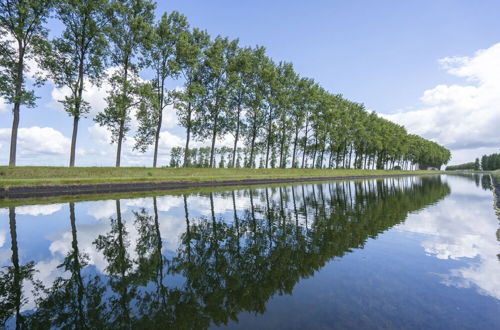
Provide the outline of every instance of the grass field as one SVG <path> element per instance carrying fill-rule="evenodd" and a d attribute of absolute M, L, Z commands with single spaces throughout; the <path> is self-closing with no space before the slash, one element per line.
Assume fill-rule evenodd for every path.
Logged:
<path fill-rule="evenodd" d="M 109 167 L 76 167 L 72 168 L 64 167 L 12 167 L 0 166 L 0 187 L 18 186 L 76 184 L 83 184 L 137 182 L 178 181 L 222 181 L 227 180 L 297 178 L 320 177 L 336 177 L 378 175 L 412 174 L 435 173 L 437 171 L 411 171 L 379 170 L 329 169 L 235 169 L 181 168 L 160 168 L 126 167 L 119 168 Z"/>

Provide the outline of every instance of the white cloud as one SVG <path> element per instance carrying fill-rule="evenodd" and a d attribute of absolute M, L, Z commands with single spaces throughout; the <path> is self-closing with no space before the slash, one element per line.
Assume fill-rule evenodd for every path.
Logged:
<path fill-rule="evenodd" d="M 48 154 L 57 155 L 65 154 L 69 152 L 70 144 L 70 139 L 66 137 L 60 132 L 50 127 L 42 127 L 35 126 L 27 128 L 20 128 L 18 131 L 18 154 L 23 155 L 44 155 Z M 11 129 L 7 128 L 0 129 L 0 142 L 6 142 L 6 146 L 10 139 Z"/>
<path fill-rule="evenodd" d="M 3 99 L 4 98 L 0 98 L 0 114 L 2 113 L 6 113 L 8 109 L 7 106 L 7 105 Z"/>
<path fill-rule="evenodd" d="M 84 80 L 84 84 L 85 88 L 83 94 L 83 99 L 89 103 L 90 107 L 90 111 L 87 116 L 90 118 L 94 118 L 98 113 L 103 111 L 107 104 L 105 99 L 112 87 L 106 77 L 112 74 L 118 68 L 112 67 L 107 69 L 101 80 L 102 82 L 100 86 L 94 85 L 87 79 Z M 59 102 L 71 94 L 71 90 L 66 86 L 59 88 L 53 85 L 53 88 L 51 92 L 51 100 L 48 104 L 49 107 L 57 110 L 64 111 L 62 103 Z"/>
<path fill-rule="evenodd" d="M 476 148 L 495 151 L 500 145 L 500 136 L 497 131 L 500 126 L 500 66 L 500 42 L 489 48 L 477 51 L 472 57 L 447 57 L 439 61 L 443 68 L 450 74 L 465 79 L 466 84 L 439 85 L 424 92 L 421 100 L 424 106 L 420 109 L 383 116 L 391 120 L 404 125 L 411 132 L 433 140 L 444 145 L 453 151 L 453 162 L 470 161 L 482 154 Z"/>

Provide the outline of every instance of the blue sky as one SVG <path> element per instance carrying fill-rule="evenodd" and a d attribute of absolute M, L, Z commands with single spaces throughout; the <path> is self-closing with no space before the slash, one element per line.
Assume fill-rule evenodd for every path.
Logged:
<path fill-rule="evenodd" d="M 368 108 L 406 126 L 409 131 L 437 141 L 452 149 L 453 156 L 452 163 L 467 161 L 484 153 L 497 151 L 500 146 L 500 135 L 494 131 L 500 124 L 500 100 L 492 91 L 500 82 L 492 72 L 500 71 L 500 60 L 494 60 L 500 53 L 500 38 L 499 1 L 433 0 L 421 1 L 204 1 L 175 0 L 157 3 L 157 16 L 166 11 L 176 10 L 186 15 L 191 25 L 205 29 L 213 36 L 219 34 L 239 39 L 242 46 L 263 45 L 274 60 L 291 61 L 300 75 L 313 78 L 332 93 L 340 93 L 352 100 L 364 103 Z M 40 98 L 36 109 L 22 109 L 20 128 L 25 128 L 20 145 L 19 164 L 31 164 L 66 165 L 68 156 L 67 141 L 71 135 L 71 120 L 56 102 L 58 94 L 51 83 L 35 91 Z M 107 145 L 105 131 L 96 127 L 91 118 L 82 121 L 79 132 L 77 165 L 112 165 L 115 147 Z M 9 130 L 12 118 L 10 105 L 0 104 L 0 164 L 7 164 Z M 165 127 L 164 148 L 183 143 L 184 131 L 174 123 Z M 125 151 L 123 163 L 131 165 L 150 165 L 150 153 L 143 155 Z M 100 93 L 89 93 L 96 111 L 105 104 Z M 60 32 L 57 22 L 51 22 L 52 36 Z M 132 143 L 132 134 L 128 140 Z"/>

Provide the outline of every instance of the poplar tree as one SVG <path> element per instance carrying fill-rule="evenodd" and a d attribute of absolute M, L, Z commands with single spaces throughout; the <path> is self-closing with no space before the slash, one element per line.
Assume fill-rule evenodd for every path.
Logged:
<path fill-rule="evenodd" d="M 38 57 L 39 54 L 43 54 L 46 47 L 47 30 L 44 25 L 51 9 L 52 0 L 0 0 L 0 35 L 3 35 L 0 39 L 0 94 L 8 104 L 13 104 L 13 118 L 11 134 L 9 161 L 9 166 L 16 166 L 17 139 L 21 106 L 34 107 L 36 98 L 33 91 L 27 88 L 25 84 L 25 75 L 28 68 L 27 61 Z"/>
<path fill-rule="evenodd" d="M 139 84 L 138 72 L 140 65 L 137 58 L 146 38 L 150 32 L 149 28 L 153 21 L 155 4 L 149 0 L 124 0 L 113 2 L 113 11 L 110 22 L 112 27 L 109 31 L 109 39 L 113 45 L 111 53 L 111 64 L 116 68 L 109 79 L 112 89 L 107 98 L 107 107 L 96 116 L 95 120 L 99 125 L 108 127 L 112 134 L 112 143 L 117 143 L 116 167 L 120 167 L 122 144 L 124 139 L 130 128 L 130 112 L 137 104 L 137 88 Z"/>
<path fill-rule="evenodd" d="M 244 119 L 246 123 L 244 132 L 246 141 L 250 149 L 248 164 L 243 164 L 248 167 L 254 167 L 258 138 L 265 123 L 264 96 L 266 87 L 263 78 L 262 71 L 266 67 L 269 60 L 266 56 L 264 47 L 256 47 L 253 51 L 250 57 L 250 67 L 249 88 L 250 92 L 247 101 L 245 115 Z"/>
<path fill-rule="evenodd" d="M 107 25 L 110 5 L 108 0 L 63 0 L 56 3 L 56 17 L 64 24 L 65 28 L 61 36 L 52 41 L 52 51 L 43 62 L 44 66 L 48 71 L 56 86 L 69 88 L 71 94 L 60 101 L 63 105 L 65 110 L 73 119 L 73 126 L 69 166 L 73 167 L 75 163 L 75 152 L 79 120 L 90 111 L 90 105 L 83 97 L 84 85 L 89 82 L 96 86 L 100 86 L 105 66 L 105 60 L 107 52 L 107 41 L 105 32 Z"/>
<path fill-rule="evenodd" d="M 149 84 L 153 92 L 150 95 L 155 99 L 148 103 L 152 106 L 142 107 L 138 113 L 139 127 L 136 136 L 136 143 L 135 148 L 144 152 L 148 146 L 154 143 L 153 167 L 157 167 L 158 149 L 164 108 L 171 103 L 171 94 L 167 88 L 166 83 L 167 78 L 178 78 L 181 67 L 181 58 L 182 52 L 178 49 L 180 45 L 179 40 L 182 34 L 188 33 L 188 25 L 186 17 L 175 11 L 168 15 L 165 12 L 158 23 L 154 26 L 151 34 L 148 39 L 145 49 L 145 59 L 148 67 L 154 70 L 154 77 Z"/>
<path fill-rule="evenodd" d="M 183 60 L 180 62 L 181 72 L 185 82 L 182 90 L 173 92 L 174 105 L 180 125 L 186 128 L 186 142 L 184 150 L 183 163 L 183 167 L 189 166 L 189 159 L 190 151 L 189 146 L 193 128 L 195 128 L 196 121 L 194 110 L 199 104 L 203 102 L 204 96 L 204 89 L 201 83 L 201 72 L 200 68 L 202 64 L 204 56 L 204 51 L 210 41 L 208 34 L 204 31 L 194 28 L 192 32 L 187 34 L 182 34 L 179 39 L 179 58 Z"/>
<path fill-rule="evenodd" d="M 229 39 L 218 36 L 205 51 L 205 55 L 201 73 L 202 85 L 205 90 L 205 101 L 200 104 L 196 110 L 199 115 L 201 128 L 198 133 L 200 138 L 211 138 L 211 143 L 209 167 L 214 167 L 215 147 L 215 143 L 218 138 L 227 132 L 228 124 L 228 119 L 225 111 L 228 104 L 229 61 L 231 57 L 235 56 L 237 45 L 237 41 L 229 41 Z"/>

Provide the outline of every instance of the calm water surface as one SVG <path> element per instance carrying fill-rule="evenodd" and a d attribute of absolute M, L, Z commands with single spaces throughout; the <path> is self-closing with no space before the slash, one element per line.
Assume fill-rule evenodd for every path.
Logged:
<path fill-rule="evenodd" d="M 486 177 L 435 176 L 264 187 L 121 199 L 18 206 L 0 208 L 0 327 L 13 328 L 145 328 L 199 329 L 221 327 L 250 329 L 411 328 L 460 329 L 500 329 L 500 224 L 493 209 L 493 196 Z"/>

